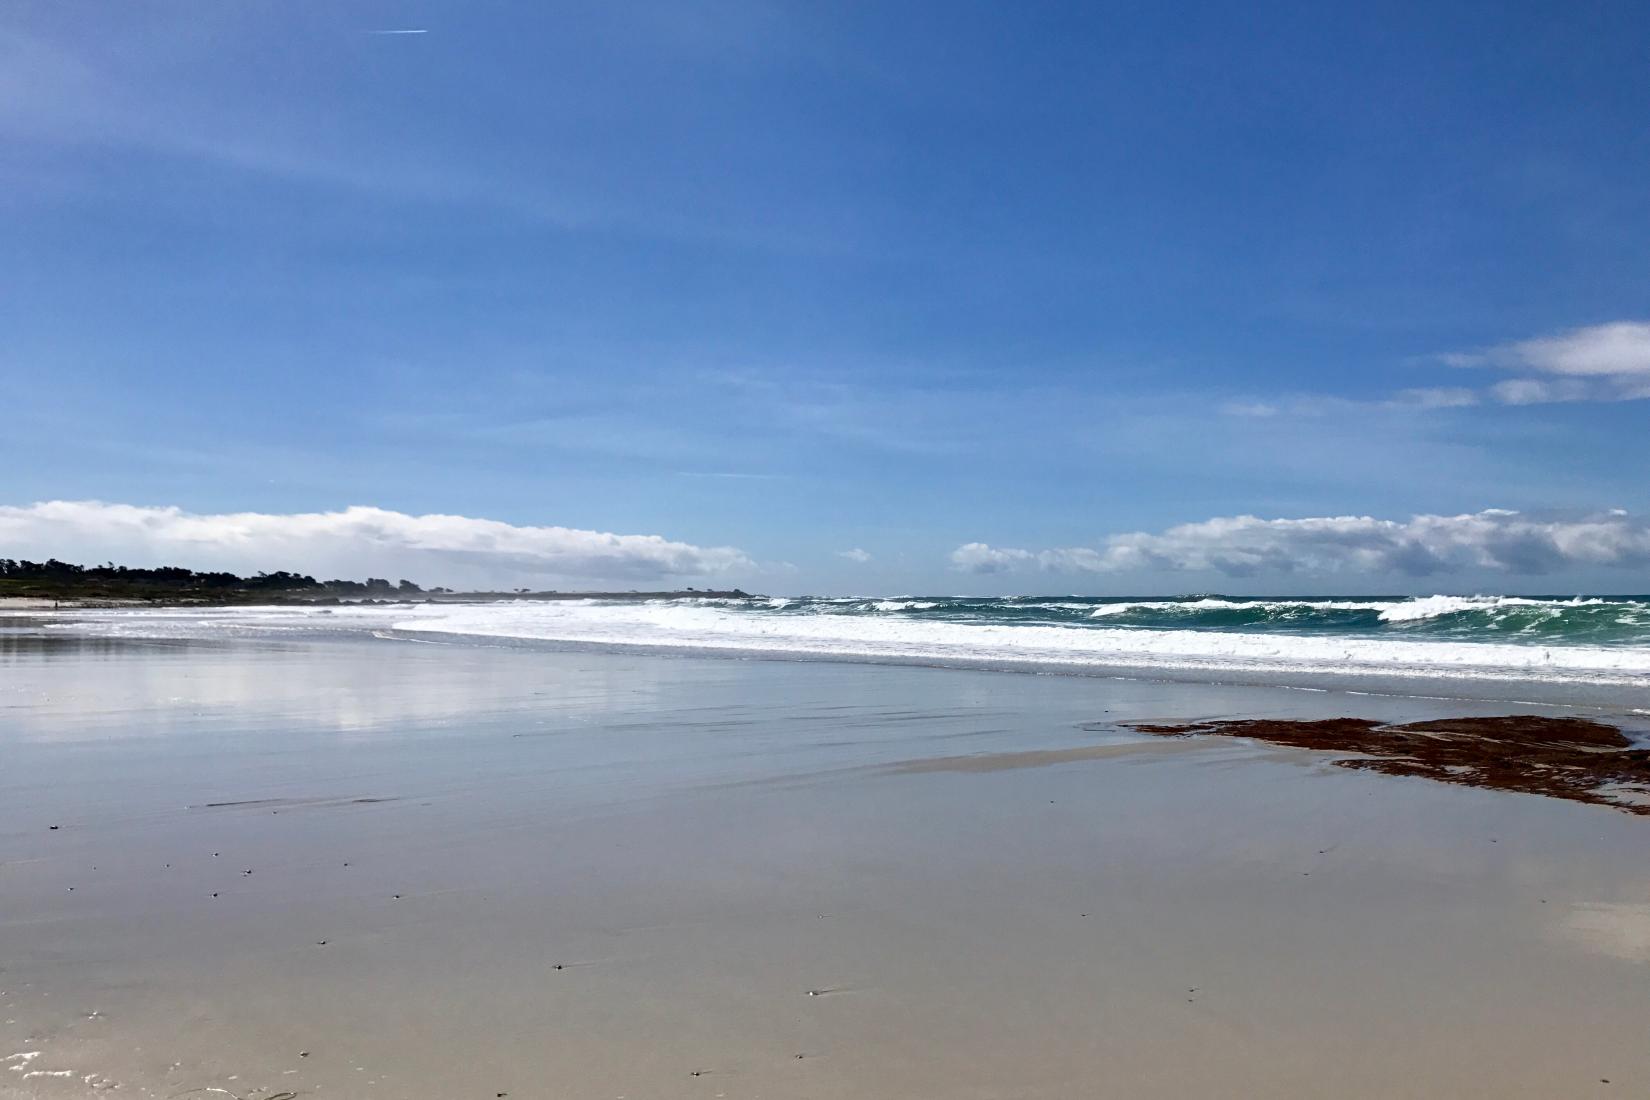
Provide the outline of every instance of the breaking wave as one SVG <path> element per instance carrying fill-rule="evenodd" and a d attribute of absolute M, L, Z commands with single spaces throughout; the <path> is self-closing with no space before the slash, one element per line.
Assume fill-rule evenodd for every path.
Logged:
<path fill-rule="evenodd" d="M 1294 672 L 1616 685 L 1650 691 L 1650 597 L 1433 596 L 1378 598 L 1246 598 L 1201 594 L 1170 599 L 1061 597 L 717 598 L 678 600 L 576 600 L 359 606 L 84 612 L 66 627 L 112 634 L 185 637 L 364 629 L 385 635 L 458 636 L 583 644 L 780 654 L 801 658 L 977 663 L 1011 666 L 1209 670 L 1212 674 Z"/>

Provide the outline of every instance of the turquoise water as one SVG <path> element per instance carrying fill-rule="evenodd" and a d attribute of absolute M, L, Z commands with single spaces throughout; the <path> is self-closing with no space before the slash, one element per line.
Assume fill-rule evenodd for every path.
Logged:
<path fill-rule="evenodd" d="M 1502 697 L 1525 700 L 1585 690 L 1592 706 L 1611 699 L 1636 712 L 1650 710 L 1650 597 L 1480 596 L 1265 598 L 1199 594 L 1172 598 L 1068 597 L 819 597 L 529 600 L 375 605 L 76 610 L 45 624 L 47 633 L 158 639 L 297 638 L 309 635 L 367 633 L 388 640 L 470 639 L 481 644 L 623 647 L 835 661 L 913 662 L 1083 674 L 1163 675 L 1206 680 L 1371 687 L 1377 679 L 1402 692 L 1460 691 L 1468 681 L 1494 684 Z"/>
<path fill-rule="evenodd" d="M 1650 596 L 1254 597 L 1196 594 L 1166 598 L 1051 596 L 995 598 L 952 597 L 842 598 L 802 598 L 748 602 L 746 610 L 782 616 L 819 614 L 983 624 L 1084 626 L 1123 629 L 1222 631 L 1287 635 L 1522 643 L 1548 645 L 1650 646 Z"/>

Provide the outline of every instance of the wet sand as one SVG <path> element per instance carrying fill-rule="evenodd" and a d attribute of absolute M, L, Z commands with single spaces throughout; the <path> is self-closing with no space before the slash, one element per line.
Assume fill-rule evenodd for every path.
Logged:
<path fill-rule="evenodd" d="M 1386 725 L 1515 713 L 1563 714 L 1548 708 L 1071 677 L 360 641 L 149 643 L 3 636 L 0 651 L 0 1096 L 477 1097 L 1565 1097 L 1650 1095 L 1650 820 L 1600 805 L 1333 766 L 1336 754 L 1248 738 L 1165 738 L 1127 726 L 1355 717 Z"/>

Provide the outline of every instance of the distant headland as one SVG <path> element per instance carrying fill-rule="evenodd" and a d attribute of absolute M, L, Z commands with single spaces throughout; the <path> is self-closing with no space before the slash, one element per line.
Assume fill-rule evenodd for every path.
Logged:
<path fill-rule="evenodd" d="M 229 572 L 202 572 L 180 567 L 138 568 L 108 564 L 88 566 L 51 559 L 44 562 L 0 558 L 0 606 L 9 601 L 48 602 L 73 606 L 170 605 L 212 605 L 286 603 L 472 602 L 476 601 L 602 599 L 625 600 L 719 598 L 750 598 L 741 590 L 682 589 L 667 591 L 473 591 L 463 592 L 443 587 L 426 588 L 407 579 L 324 580 L 289 571 L 263 572 L 246 578 Z"/>

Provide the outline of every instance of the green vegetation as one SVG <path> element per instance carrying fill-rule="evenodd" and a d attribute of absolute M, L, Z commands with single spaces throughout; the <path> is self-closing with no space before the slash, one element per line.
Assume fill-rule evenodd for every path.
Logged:
<path fill-rule="evenodd" d="M 364 582 L 338 579 L 319 581 L 310 576 L 284 571 L 242 577 L 226 572 L 199 572 L 178 566 L 146 569 L 112 565 L 86 566 L 54 560 L 38 562 L 0 558 L 0 598 L 15 597 L 79 604 L 120 603 L 189 604 L 304 603 L 374 600 L 467 601 L 539 600 L 546 601 L 591 598 L 622 600 L 690 598 L 750 598 L 741 590 L 702 590 L 602 592 L 500 591 L 456 593 L 440 586 L 426 589 L 407 579 L 394 583 L 382 578 L 368 578 Z"/>
<path fill-rule="evenodd" d="M 0 596 L 83 602 L 116 601 L 241 603 L 336 598 L 367 598 L 392 599 L 422 596 L 425 590 L 407 579 L 395 584 L 380 578 L 369 578 L 363 582 L 336 579 L 320 582 L 313 577 L 285 571 L 243 577 L 227 572 L 199 572 L 182 567 L 134 568 L 113 565 L 85 566 L 52 559 L 42 562 L 0 558 Z"/>

